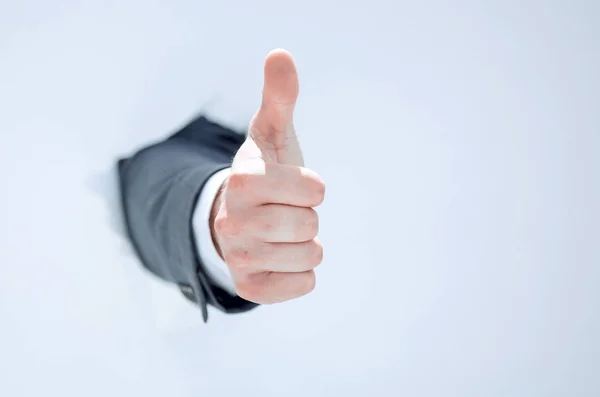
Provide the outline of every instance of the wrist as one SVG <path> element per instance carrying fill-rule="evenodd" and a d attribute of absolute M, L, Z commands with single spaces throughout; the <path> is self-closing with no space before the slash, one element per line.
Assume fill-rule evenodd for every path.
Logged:
<path fill-rule="evenodd" d="M 221 185 L 217 193 L 213 202 L 209 218 L 209 222 L 211 237 L 214 246 L 221 259 L 225 260 L 224 259 L 216 233 L 214 225 L 215 224 L 215 220 L 223 201 L 223 196 L 224 190 L 228 177 Z"/>

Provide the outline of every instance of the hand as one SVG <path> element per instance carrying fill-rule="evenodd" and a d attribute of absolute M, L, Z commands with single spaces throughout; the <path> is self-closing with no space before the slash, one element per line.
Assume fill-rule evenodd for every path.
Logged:
<path fill-rule="evenodd" d="M 307 294 L 314 288 L 315 282 L 314 268 L 322 261 L 323 249 L 318 239 L 318 216 L 313 208 L 323 201 L 325 189 L 324 181 L 315 173 L 303 167 L 303 158 L 293 124 L 293 113 L 299 89 L 297 72 L 291 55 L 283 50 L 276 50 L 269 53 L 265 61 L 262 104 L 250 123 L 248 136 L 234 158 L 230 175 L 214 203 L 211 228 L 217 249 L 228 265 L 239 296 L 255 303 L 265 304 L 281 302 Z"/>

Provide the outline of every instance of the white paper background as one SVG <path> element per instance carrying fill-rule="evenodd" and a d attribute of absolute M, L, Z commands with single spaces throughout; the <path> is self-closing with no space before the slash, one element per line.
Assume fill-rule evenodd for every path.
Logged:
<path fill-rule="evenodd" d="M 258 1 L 131 0 L 127 1 L 5 0 L 0 5 L 0 396 L 334 396 L 599 396 L 600 390 L 600 4 L 594 1 Z M 212 310 L 209 325 L 202 324 L 200 313 L 174 290 L 142 270 L 122 235 L 111 167 L 117 157 L 170 133 L 201 109 L 232 125 L 243 127 L 259 104 L 264 55 L 274 47 L 285 47 L 295 55 L 302 83 L 296 121 L 307 163 L 329 183 L 326 202 L 321 208 L 321 237 L 326 249 L 315 292 L 306 298 L 237 316 L 226 316 Z"/>

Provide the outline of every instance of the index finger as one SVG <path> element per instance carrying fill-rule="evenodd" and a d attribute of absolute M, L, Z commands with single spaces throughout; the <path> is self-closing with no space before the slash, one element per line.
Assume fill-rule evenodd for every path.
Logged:
<path fill-rule="evenodd" d="M 324 199 L 325 185 L 321 177 L 315 172 L 303 167 L 285 164 L 265 163 L 256 159 L 252 165 L 245 163 L 243 172 L 236 172 L 235 166 L 227 181 L 225 193 L 228 201 L 244 205 L 283 204 L 300 207 L 314 207 L 320 205 Z"/>

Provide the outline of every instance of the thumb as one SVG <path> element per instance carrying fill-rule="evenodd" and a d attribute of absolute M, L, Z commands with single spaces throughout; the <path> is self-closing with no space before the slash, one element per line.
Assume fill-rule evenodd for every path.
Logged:
<path fill-rule="evenodd" d="M 293 125 L 293 114 L 299 91 L 298 73 L 291 54 L 284 50 L 278 49 L 272 51 L 267 55 L 264 66 L 264 82 L 261 106 L 253 119 L 250 128 L 250 136 L 265 155 L 265 160 L 288 164 L 303 165 L 302 156 Z"/>

